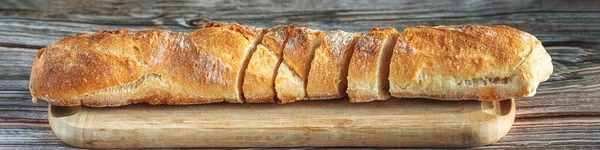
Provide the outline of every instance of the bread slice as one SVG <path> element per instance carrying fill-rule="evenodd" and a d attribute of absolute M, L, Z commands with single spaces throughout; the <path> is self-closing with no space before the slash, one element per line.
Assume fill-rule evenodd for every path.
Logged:
<path fill-rule="evenodd" d="M 361 36 L 357 44 L 351 59 L 348 70 L 348 86 L 347 93 L 351 102 L 367 102 L 375 100 L 387 100 L 390 96 L 388 89 L 389 63 L 392 50 L 399 33 L 395 28 L 373 28 L 370 32 Z"/>
<path fill-rule="evenodd" d="M 243 92 L 247 103 L 254 103 L 275 102 L 276 99 L 275 84 L 274 84 L 278 69 L 282 59 L 282 51 L 290 35 L 294 32 L 295 26 L 291 25 L 283 25 L 270 29 L 263 37 L 262 42 L 256 49 L 249 62 L 244 79 L 243 88 Z"/>
<path fill-rule="evenodd" d="M 257 45 L 259 44 L 266 29 L 259 29 L 242 26 L 238 24 L 227 24 L 216 22 L 212 22 L 205 25 L 204 29 L 195 31 L 190 33 L 191 40 L 198 46 L 197 53 L 189 56 L 198 56 L 198 58 L 193 60 L 200 60 L 198 63 L 199 67 L 193 68 L 190 77 L 182 77 L 177 79 L 187 79 L 189 84 L 193 85 L 187 87 L 198 87 L 195 92 L 199 95 L 209 98 L 221 98 L 229 102 L 240 103 L 244 102 L 242 86 L 244 77 L 248 63 Z M 199 79 L 193 82 L 189 82 L 189 79 Z M 177 61 L 187 61 L 186 59 L 176 60 Z"/>
<path fill-rule="evenodd" d="M 532 35 L 507 26 L 442 26 L 438 27 L 422 27 L 406 28 L 398 40 L 392 56 L 389 77 L 391 94 L 395 97 L 417 97 L 447 100 L 498 100 L 529 96 L 533 96 L 539 83 L 548 79 L 553 70 L 551 59 L 539 41 Z"/>
<path fill-rule="evenodd" d="M 310 64 L 314 56 L 314 51 L 320 44 L 326 33 L 326 32 L 311 30 L 307 28 L 298 28 L 294 30 L 294 34 L 290 37 L 283 51 L 283 60 L 278 70 L 278 73 L 275 80 L 275 87 L 279 100 L 283 103 L 293 102 L 299 100 L 304 100 L 308 99 L 306 92 L 307 77 L 310 70 Z"/>
<path fill-rule="evenodd" d="M 339 30 L 328 33 L 325 37 L 321 45 L 315 51 L 315 55 L 311 64 L 306 91 L 310 100 L 318 100 L 342 98 L 345 97 L 345 93 L 347 85 L 348 65 L 358 39 L 363 33 L 349 33 Z"/>

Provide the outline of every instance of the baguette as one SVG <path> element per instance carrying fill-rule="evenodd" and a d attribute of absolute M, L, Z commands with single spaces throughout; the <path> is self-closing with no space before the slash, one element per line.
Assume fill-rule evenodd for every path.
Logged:
<path fill-rule="evenodd" d="M 102 31 L 92 34 L 80 34 L 63 39 L 40 49 L 34 60 L 30 81 L 30 90 L 34 101 L 44 101 L 52 105 L 63 106 L 85 105 L 95 107 L 117 106 L 139 103 L 180 105 L 221 102 L 242 103 L 254 103 L 275 102 L 286 103 L 302 100 L 316 100 L 342 98 L 347 94 L 351 102 L 365 102 L 377 100 L 386 100 L 392 96 L 402 98 L 428 98 L 444 100 L 495 100 L 533 96 L 540 82 L 547 80 L 552 72 L 551 58 L 539 41 L 532 35 L 507 26 L 451 26 L 406 28 L 401 34 L 392 28 L 374 28 L 366 34 L 335 31 L 330 33 L 287 25 L 266 29 L 247 27 L 236 24 L 210 22 L 202 29 L 187 33 L 176 33 L 156 30 L 132 31 L 125 29 L 113 31 Z"/>
<path fill-rule="evenodd" d="M 498 100 L 529 96 L 533 96 L 539 83 L 548 79 L 553 69 L 550 57 L 539 41 L 532 35 L 507 26 L 443 26 L 439 27 L 417 27 L 405 29 L 398 40 L 391 59 L 389 81 L 391 94 L 395 97 L 430 98 L 445 100 Z"/>
<path fill-rule="evenodd" d="M 392 50 L 399 33 L 395 28 L 373 28 L 370 32 L 361 36 L 357 44 L 348 67 L 348 86 L 347 93 L 351 102 L 367 102 L 377 100 L 386 100 L 390 98 L 390 94 L 387 88 L 389 72 L 389 64 Z"/>

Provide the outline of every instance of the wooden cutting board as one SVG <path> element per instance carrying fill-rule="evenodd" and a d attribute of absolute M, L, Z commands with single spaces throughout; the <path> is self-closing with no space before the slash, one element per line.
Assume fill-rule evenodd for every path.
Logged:
<path fill-rule="evenodd" d="M 350 103 L 346 100 L 312 101 L 305 101 L 282 105 L 276 104 L 231 104 L 227 103 L 181 106 L 155 106 L 141 104 L 112 108 L 68 107 L 50 106 L 48 118 L 53 131 L 63 142 L 77 147 L 88 148 L 174 147 L 293 147 L 316 146 L 381 147 L 464 147 L 486 145 L 496 142 L 508 132 L 515 118 L 515 109 L 514 100 L 508 100 L 491 102 L 469 101 L 444 101 L 417 99 L 393 99 L 386 101 L 363 103 Z"/>

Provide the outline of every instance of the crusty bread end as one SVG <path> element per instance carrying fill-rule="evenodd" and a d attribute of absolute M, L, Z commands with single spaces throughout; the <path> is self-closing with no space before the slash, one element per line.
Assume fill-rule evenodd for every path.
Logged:
<path fill-rule="evenodd" d="M 405 29 L 401 36 L 398 40 L 391 61 L 389 82 L 391 94 L 396 97 L 409 97 L 430 98 L 446 100 L 499 100 L 529 96 L 533 95 L 539 83 L 548 79 L 553 70 L 550 56 L 546 52 L 540 42 L 534 36 L 507 26 L 443 26 L 441 27 L 417 27 Z"/>

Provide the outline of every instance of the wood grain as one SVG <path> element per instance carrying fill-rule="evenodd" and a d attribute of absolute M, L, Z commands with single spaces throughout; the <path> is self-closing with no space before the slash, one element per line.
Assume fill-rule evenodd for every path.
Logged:
<path fill-rule="evenodd" d="M 0 2 L 0 149 L 31 148 L 71 148 L 55 138 L 47 124 L 46 104 L 31 104 L 28 88 L 29 71 L 37 49 L 68 36 L 83 32 L 90 33 L 105 29 L 130 28 L 138 30 L 149 29 L 162 29 L 183 32 L 191 31 L 211 20 L 233 22 L 256 26 L 267 27 L 290 23 L 322 30 L 368 31 L 371 27 L 382 26 L 392 26 L 400 30 L 408 26 L 429 25 L 475 24 L 489 25 L 505 24 L 533 34 L 540 39 L 552 57 L 555 71 L 550 80 L 541 84 L 535 97 L 517 99 L 517 120 L 508 135 L 496 144 L 480 148 L 517 148 L 522 147 L 545 148 L 583 148 L 596 149 L 600 148 L 600 46 L 600 3 L 592 0 L 556 1 L 527 0 L 523 1 L 477 1 L 473 0 L 447 1 L 420 0 L 416 1 L 270 1 L 265 0 L 253 1 L 220 0 L 210 1 L 165 1 L 155 0 L 148 2 L 107 0 L 109 1 L 64 1 L 7 0 Z"/>

